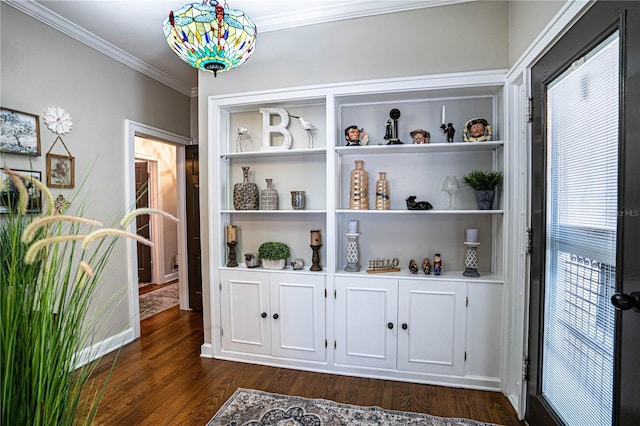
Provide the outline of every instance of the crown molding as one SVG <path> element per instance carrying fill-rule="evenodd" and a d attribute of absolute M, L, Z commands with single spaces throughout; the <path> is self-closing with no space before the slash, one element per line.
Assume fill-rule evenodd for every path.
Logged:
<path fill-rule="evenodd" d="M 303 13 L 293 11 L 288 13 L 280 13 L 275 15 L 252 19 L 257 28 L 259 33 L 274 31 L 304 26 L 377 15 L 421 9 L 431 7 L 443 6 L 469 2 L 477 0 L 437 0 L 405 1 L 399 2 L 389 1 L 384 4 L 373 9 L 366 6 L 371 0 L 358 0 L 354 1 L 337 3 L 333 2 L 329 5 L 307 10 Z"/>
<path fill-rule="evenodd" d="M 1 1 L 30 16 L 88 46 L 134 69 L 187 96 L 191 96 L 192 88 L 185 86 L 179 81 L 122 50 L 101 38 L 96 36 L 86 30 L 63 17 L 32 1 L 3 0 Z"/>

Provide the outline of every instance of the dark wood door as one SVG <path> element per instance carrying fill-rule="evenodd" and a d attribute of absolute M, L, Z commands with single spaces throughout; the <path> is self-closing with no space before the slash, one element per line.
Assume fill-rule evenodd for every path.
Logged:
<path fill-rule="evenodd" d="M 194 310 L 202 311 L 202 294 L 200 230 L 199 191 L 199 176 L 198 145 L 190 145 L 185 147 L 185 155 L 186 195 L 187 237 L 188 276 L 189 298 L 189 307 Z"/>
<path fill-rule="evenodd" d="M 136 208 L 148 208 L 149 204 L 148 183 L 148 163 L 143 161 L 135 161 L 135 168 L 136 204 Z M 151 248 L 148 246 L 137 242 L 138 276 L 138 282 L 148 283 L 152 282 L 152 271 Z M 151 238 L 149 226 L 150 215 L 138 215 L 136 219 L 136 226 L 137 234 L 147 239 Z"/>
<path fill-rule="evenodd" d="M 533 425 L 563 424 L 632 426 L 640 424 L 640 358 L 636 352 L 640 344 L 640 311 L 612 309 L 610 300 L 613 293 L 630 295 L 640 291 L 640 263 L 636 259 L 637 243 L 640 239 L 640 187 L 640 142 L 640 2 L 597 1 L 532 68 L 533 117 L 532 130 L 532 243 L 529 330 L 529 366 L 526 421 Z M 597 95 L 612 100 L 609 105 L 583 114 L 579 108 L 562 111 L 553 100 L 558 81 L 574 73 L 602 52 L 612 39 L 615 43 L 611 56 L 616 65 L 576 80 L 576 104 Z M 602 200 L 586 198 L 601 177 L 593 159 L 606 160 L 600 147 L 605 144 L 616 156 L 606 173 L 613 174 L 612 183 L 605 192 L 614 204 L 605 213 L 591 212 Z M 598 392 L 592 378 L 603 373 L 607 376 L 603 388 L 611 389 L 610 408 L 580 422 L 570 420 L 573 411 L 589 410 L 588 398 Z M 558 128 L 572 126 L 585 129 L 570 136 L 577 140 L 576 149 L 560 155 L 562 142 Z M 604 74 L 617 76 L 613 90 L 595 92 L 595 81 L 602 79 Z M 553 335 L 549 323 L 554 321 L 568 330 L 559 340 Z M 561 291 L 549 284 L 559 272 L 567 277 Z M 555 199 L 564 199 L 575 207 L 570 216 L 562 216 L 566 205 L 559 206 Z M 584 369 L 562 364 L 569 358 L 584 360 Z M 558 373 L 572 378 L 549 385 L 549 379 Z M 594 120 L 602 123 L 595 134 L 586 131 Z M 614 243 L 610 247 L 596 244 L 605 235 Z M 613 129 L 606 138 L 600 136 L 602 127 L 611 125 Z M 559 368 L 549 372 L 549 359 L 558 359 Z M 548 348 L 558 341 L 562 350 L 553 354 Z M 602 217 L 608 222 L 603 226 L 592 225 Z M 586 399 L 572 398 L 576 388 Z M 570 157 L 574 158 L 571 168 L 565 165 Z M 557 253 L 562 251 L 563 258 L 559 262 Z M 549 396 L 551 392 L 559 396 L 554 400 Z M 604 360 L 593 365 L 592 360 Z M 559 303 L 562 309 L 552 308 Z"/>

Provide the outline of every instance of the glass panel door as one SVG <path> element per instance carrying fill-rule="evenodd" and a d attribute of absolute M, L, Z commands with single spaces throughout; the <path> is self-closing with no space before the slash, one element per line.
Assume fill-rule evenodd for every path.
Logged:
<path fill-rule="evenodd" d="M 542 357 L 542 396 L 563 422 L 570 425 L 607 425 L 612 424 L 615 311 L 609 300 L 615 291 L 618 195 L 619 36 L 616 32 L 548 84 L 546 104 L 546 245 Z"/>

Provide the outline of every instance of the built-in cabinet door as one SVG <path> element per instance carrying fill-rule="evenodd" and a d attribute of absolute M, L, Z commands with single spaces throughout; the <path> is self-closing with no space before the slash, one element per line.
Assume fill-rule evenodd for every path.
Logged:
<path fill-rule="evenodd" d="M 271 321 L 272 356 L 319 361 L 325 361 L 325 308 L 324 277 L 317 275 L 282 273 L 284 274 L 270 274 L 271 288 Z"/>
<path fill-rule="evenodd" d="M 226 350 L 260 354 L 270 354 L 271 350 L 270 325 L 270 283 L 268 274 L 253 273 L 246 271 L 233 271 L 221 270 L 220 274 L 221 282 L 221 304 L 222 348 Z"/>
<path fill-rule="evenodd" d="M 399 325 L 398 336 L 398 369 L 428 373 L 459 375 L 464 375 L 465 322 L 466 282 L 427 280 L 423 281 L 409 280 L 399 280 L 398 289 L 398 321 Z"/>
<path fill-rule="evenodd" d="M 335 322 L 335 363 L 367 367 L 396 368 L 397 323 L 397 279 L 387 279 L 356 277 L 336 277 Z"/>

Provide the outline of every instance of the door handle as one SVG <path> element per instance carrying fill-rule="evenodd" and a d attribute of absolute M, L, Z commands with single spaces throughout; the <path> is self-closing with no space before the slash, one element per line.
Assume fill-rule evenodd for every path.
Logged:
<path fill-rule="evenodd" d="M 404 323 L 402 325 L 402 329 L 405 330 L 407 330 L 408 326 L 408 324 Z"/>
<path fill-rule="evenodd" d="M 277 320 L 279 317 L 279 316 L 276 312 L 273 316 L 273 319 Z"/>
<path fill-rule="evenodd" d="M 264 311 L 261 315 L 262 318 L 266 318 L 267 317 L 267 313 L 265 312 Z"/>
<path fill-rule="evenodd" d="M 628 295 L 624 293 L 615 293 L 611 298 L 611 302 L 616 309 L 623 310 L 627 310 L 632 309 L 637 312 L 640 312 L 640 292 L 633 292 Z"/>
<path fill-rule="evenodd" d="M 392 322 L 389 322 L 387 325 L 388 329 L 393 329 L 394 325 Z"/>

